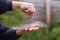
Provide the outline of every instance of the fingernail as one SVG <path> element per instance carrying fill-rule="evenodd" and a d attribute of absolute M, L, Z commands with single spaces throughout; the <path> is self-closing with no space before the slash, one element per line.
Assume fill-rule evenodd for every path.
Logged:
<path fill-rule="evenodd" d="M 32 30 L 32 28 L 29 28 L 29 30 Z"/>
<path fill-rule="evenodd" d="M 28 28 L 25 28 L 26 31 Z"/>

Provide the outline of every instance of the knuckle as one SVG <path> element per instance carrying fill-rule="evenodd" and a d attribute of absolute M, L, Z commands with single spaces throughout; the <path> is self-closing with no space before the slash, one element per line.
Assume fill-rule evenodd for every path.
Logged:
<path fill-rule="evenodd" d="M 33 3 L 30 4 L 33 5 Z"/>

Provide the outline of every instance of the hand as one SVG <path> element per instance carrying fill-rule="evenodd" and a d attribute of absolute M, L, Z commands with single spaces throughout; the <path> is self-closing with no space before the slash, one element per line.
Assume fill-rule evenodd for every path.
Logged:
<path fill-rule="evenodd" d="M 13 8 L 19 8 L 20 9 L 28 15 L 28 17 L 32 17 L 34 15 L 35 11 L 34 5 L 32 3 L 20 2 L 13 1 Z"/>
<path fill-rule="evenodd" d="M 34 27 L 32 28 L 27 28 L 20 30 L 22 29 L 17 29 L 16 32 L 17 35 L 20 35 L 26 32 L 27 32 L 27 33 L 36 31 L 36 30 L 40 28 L 38 27 Z"/>
<path fill-rule="evenodd" d="M 31 3 L 21 2 L 21 4 L 20 9 L 27 14 L 28 17 L 32 17 L 34 15 L 35 11 L 34 5 Z"/>

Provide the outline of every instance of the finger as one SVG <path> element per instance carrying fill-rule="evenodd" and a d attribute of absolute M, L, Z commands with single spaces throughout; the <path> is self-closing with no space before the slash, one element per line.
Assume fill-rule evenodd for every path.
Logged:
<path fill-rule="evenodd" d="M 30 6 L 29 6 L 28 10 L 29 10 L 33 13 L 37 12 L 36 11 L 34 5 Z"/>
<path fill-rule="evenodd" d="M 34 9 L 32 7 L 28 7 L 26 11 L 29 13 L 34 13 Z"/>
<path fill-rule="evenodd" d="M 33 6 L 33 13 L 37 12 L 36 11 L 36 10 Z"/>
<path fill-rule="evenodd" d="M 32 32 L 35 31 L 30 28 L 25 28 L 25 32 Z"/>
<path fill-rule="evenodd" d="M 39 27 L 35 27 L 33 28 L 29 28 L 29 31 L 34 31 L 38 29 L 39 29 Z"/>
<path fill-rule="evenodd" d="M 30 17 L 35 16 L 35 14 L 33 10 L 28 10 L 28 15 L 32 16 Z"/>
<path fill-rule="evenodd" d="M 26 7 L 28 8 L 24 11 L 27 13 L 31 13 L 29 14 L 33 13 L 32 14 L 35 12 L 35 8 L 33 7 Z"/>
<path fill-rule="evenodd" d="M 29 28 L 25 28 L 25 32 L 29 32 Z"/>
<path fill-rule="evenodd" d="M 25 13 L 29 12 L 27 10 L 26 12 L 27 8 L 23 8 L 22 11 Z"/>
<path fill-rule="evenodd" d="M 25 10 L 26 14 L 29 18 L 32 18 L 33 14 L 34 13 L 29 12 L 31 11 Z"/>
<path fill-rule="evenodd" d="M 28 18 L 32 18 L 33 15 L 27 14 Z"/>
<path fill-rule="evenodd" d="M 32 8 L 28 8 L 28 12 L 30 13 L 34 13 L 34 9 Z"/>
<path fill-rule="evenodd" d="M 33 32 L 36 31 L 31 28 L 29 28 L 29 32 Z"/>
<path fill-rule="evenodd" d="M 39 27 L 35 27 L 35 28 L 32 29 L 35 30 L 39 29 Z"/>

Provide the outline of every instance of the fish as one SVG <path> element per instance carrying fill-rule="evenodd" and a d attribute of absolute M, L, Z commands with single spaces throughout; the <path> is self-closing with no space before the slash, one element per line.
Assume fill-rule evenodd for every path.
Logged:
<path fill-rule="evenodd" d="M 13 27 L 13 29 L 19 29 L 30 28 L 36 27 L 43 28 L 47 28 L 47 25 L 44 23 L 40 21 L 29 21 L 31 22 L 27 22 L 19 26 Z"/>

